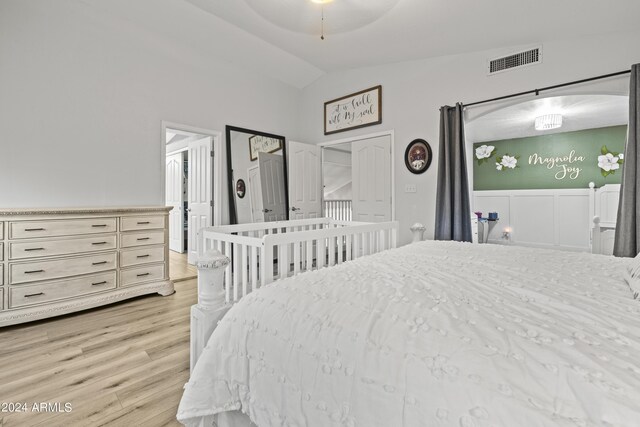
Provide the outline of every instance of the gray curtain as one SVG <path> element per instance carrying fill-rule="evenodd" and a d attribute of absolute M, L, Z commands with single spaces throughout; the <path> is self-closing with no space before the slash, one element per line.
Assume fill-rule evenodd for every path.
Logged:
<path fill-rule="evenodd" d="M 637 146 L 640 141 L 640 64 L 632 65 L 630 80 L 628 136 L 625 151 L 624 164 L 622 170 L 622 182 L 615 234 L 614 255 L 620 257 L 635 257 L 640 251 L 640 222 L 638 216 L 640 209 L 640 175 L 637 168 L 640 164 L 640 151 Z"/>
<path fill-rule="evenodd" d="M 436 240 L 472 241 L 472 233 L 470 215 L 470 200 L 466 161 L 463 110 L 463 104 L 456 104 L 455 107 L 445 106 L 441 108 L 439 157 L 436 208 L 435 235 Z"/>

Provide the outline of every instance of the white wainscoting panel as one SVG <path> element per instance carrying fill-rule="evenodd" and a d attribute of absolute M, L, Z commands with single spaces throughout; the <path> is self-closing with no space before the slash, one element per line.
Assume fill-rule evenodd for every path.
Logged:
<path fill-rule="evenodd" d="M 497 212 L 500 218 L 499 222 L 492 224 L 489 236 L 489 243 L 509 244 L 574 251 L 590 252 L 591 214 L 589 189 L 565 189 L 561 190 L 530 190 L 474 191 L 474 211 L 481 211 L 486 218 L 488 212 Z M 506 229 L 510 231 L 510 240 L 503 239 L 503 233 Z"/>
<path fill-rule="evenodd" d="M 614 226 L 617 220 L 617 215 L 620 193 L 620 184 L 613 184 L 602 187 L 596 194 L 595 199 L 595 207 L 597 215 L 599 215 L 601 222 L 601 226 L 612 227 Z"/>
<path fill-rule="evenodd" d="M 557 232 L 558 240 L 558 244 L 563 247 L 576 248 L 590 248 L 590 239 L 592 223 L 592 219 L 590 215 L 589 196 L 570 194 L 561 194 L 557 196 L 557 202 L 556 207 L 558 211 L 557 216 L 558 221 L 557 224 L 558 228 Z"/>

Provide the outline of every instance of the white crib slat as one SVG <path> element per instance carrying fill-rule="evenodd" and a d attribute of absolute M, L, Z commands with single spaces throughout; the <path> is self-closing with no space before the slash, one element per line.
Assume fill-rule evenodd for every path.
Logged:
<path fill-rule="evenodd" d="M 335 237 L 331 237 L 327 239 L 328 260 L 328 265 L 331 266 L 335 265 L 335 257 L 336 253 L 335 248 Z"/>
<path fill-rule="evenodd" d="M 356 259 L 360 257 L 360 238 L 361 234 L 356 232 L 353 236 L 353 240 L 352 244 L 353 248 L 353 252 L 352 259 Z"/>
<path fill-rule="evenodd" d="M 313 268 L 313 241 L 309 239 L 306 243 L 306 261 L 305 270 L 312 270 Z"/>
<path fill-rule="evenodd" d="M 273 281 L 273 259 L 274 247 L 270 245 L 264 245 L 261 252 L 260 263 L 261 281 L 260 279 L 261 287 Z"/>
<path fill-rule="evenodd" d="M 294 275 L 298 274 L 300 272 L 301 256 L 301 250 L 302 250 L 300 242 L 295 242 L 293 246 L 294 254 Z"/>
<path fill-rule="evenodd" d="M 318 254 L 316 262 L 318 270 L 319 269 L 324 268 L 326 263 L 326 238 L 322 238 L 317 240 L 317 250 Z"/>
<path fill-rule="evenodd" d="M 240 268 L 241 260 L 240 261 L 241 253 L 241 245 L 237 244 L 233 244 L 233 257 L 234 263 L 233 261 L 234 266 L 233 277 L 233 300 L 238 302 L 239 298 L 238 296 L 239 288 L 239 280 L 241 276 L 241 272 Z"/>
<path fill-rule="evenodd" d="M 255 290 L 258 285 L 258 247 L 251 247 L 250 275 L 251 281 L 251 291 Z"/>
<path fill-rule="evenodd" d="M 232 264 L 230 263 L 227 267 L 225 273 L 225 287 L 226 301 L 229 302 L 231 301 L 231 290 L 232 284 L 231 280 L 232 272 Z M 227 257 L 231 258 L 231 242 L 226 241 L 224 247 L 224 253 Z"/>
<path fill-rule="evenodd" d="M 250 256 L 250 252 L 252 248 L 249 246 L 245 245 L 243 248 L 241 267 L 242 267 L 242 296 L 246 296 L 248 293 L 248 288 L 249 278 L 248 276 L 249 272 L 248 265 L 248 261 Z"/>
<path fill-rule="evenodd" d="M 348 261 L 352 260 L 352 234 L 351 236 L 350 234 L 346 236 L 345 248 L 346 254 L 346 261 Z"/>
<path fill-rule="evenodd" d="M 289 244 L 284 244 L 279 246 L 278 269 L 280 278 L 285 278 L 288 276 L 289 268 L 289 263 L 288 254 Z"/>

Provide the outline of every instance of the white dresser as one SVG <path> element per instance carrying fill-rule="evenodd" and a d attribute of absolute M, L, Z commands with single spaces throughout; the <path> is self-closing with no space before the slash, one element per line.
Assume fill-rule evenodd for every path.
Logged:
<path fill-rule="evenodd" d="M 74 312 L 119 301 L 144 294 L 158 293 L 165 296 L 174 293 L 173 283 L 169 279 L 168 238 L 168 213 L 171 207 L 131 207 L 118 208 L 33 209 L 0 209 L 0 327 Z"/>

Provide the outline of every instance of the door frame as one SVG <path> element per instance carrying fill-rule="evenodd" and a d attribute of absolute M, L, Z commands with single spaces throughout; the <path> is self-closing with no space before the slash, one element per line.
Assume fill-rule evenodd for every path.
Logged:
<path fill-rule="evenodd" d="M 213 225 L 218 226 L 222 224 L 222 150 L 222 132 L 162 120 L 161 123 L 161 142 L 162 146 L 161 153 L 161 162 L 162 168 L 161 173 L 162 193 L 162 200 L 165 200 L 166 194 L 166 178 L 165 174 L 166 154 L 166 132 L 167 128 L 211 137 L 213 142 L 214 157 L 212 162 L 213 168 L 213 205 Z"/>
<path fill-rule="evenodd" d="M 391 182 L 391 207 L 392 213 L 391 221 L 396 221 L 396 209 L 395 166 L 395 151 L 394 130 L 381 131 L 374 133 L 361 135 L 335 140 L 324 142 L 317 144 L 321 149 L 332 146 L 355 141 L 374 138 L 384 136 L 390 136 L 391 164 L 390 166 Z M 324 174 L 321 174 L 321 184 L 324 189 Z M 321 150 L 321 162 L 324 163 L 324 151 Z M 322 205 L 324 210 L 324 190 L 322 193 Z"/>

